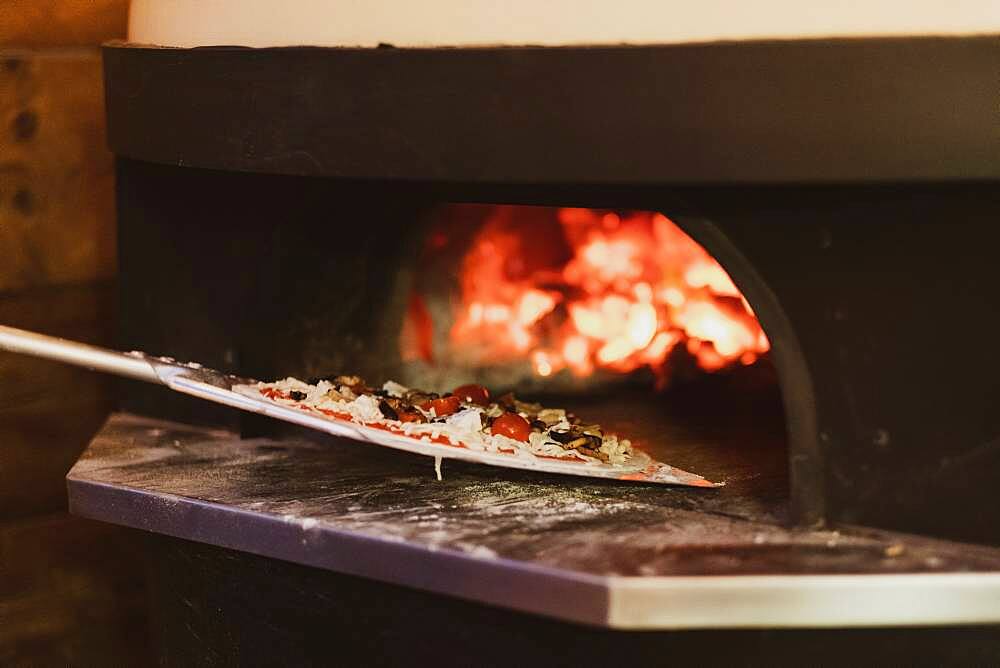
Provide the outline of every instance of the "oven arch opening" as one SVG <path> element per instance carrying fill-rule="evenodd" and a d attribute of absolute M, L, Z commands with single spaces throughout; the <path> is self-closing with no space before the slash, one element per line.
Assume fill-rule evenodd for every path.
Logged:
<path fill-rule="evenodd" d="M 721 264 L 750 304 L 772 345 L 770 354 L 776 370 L 784 409 L 788 443 L 790 514 L 793 521 L 800 526 L 822 527 L 826 521 L 826 500 L 822 455 L 818 441 L 816 402 L 813 382 L 795 331 L 778 298 L 749 260 L 721 229 L 709 219 L 691 216 L 677 216 L 672 219 Z"/>
<path fill-rule="evenodd" d="M 552 233 L 551 222 L 537 223 L 566 210 L 553 207 L 469 204 L 437 206 L 422 228 L 422 247 L 407 289 L 412 290 L 401 336 L 402 377 L 415 385 L 442 386 L 449 370 L 442 371 L 441 360 L 456 359 L 454 344 L 442 356 L 440 341 L 453 337 L 472 305 L 477 322 L 483 323 L 483 309 L 494 309 L 494 321 L 501 325 L 529 300 L 516 301 L 526 292 L 508 292 L 505 303 L 495 304 L 486 299 L 478 303 L 462 292 L 463 271 L 468 271 L 468 259 L 476 260 L 473 246 L 491 224 L 490 209 L 504 209 L 510 216 L 522 215 L 536 223 L 529 223 L 531 243 L 536 246 Z M 766 354 L 775 376 L 775 390 L 780 405 L 782 438 L 772 447 L 779 448 L 787 468 L 787 505 L 782 518 L 798 525 L 819 526 L 823 520 L 823 499 L 818 452 L 815 441 L 815 412 L 811 381 L 795 334 L 777 299 L 751 263 L 717 226 L 707 219 L 681 216 L 668 219 L 690 243 L 702 250 L 727 273 L 774 348 Z M 558 359 L 559 345 L 568 343 L 565 334 L 557 345 L 527 347 L 522 362 L 532 359 L 535 374 L 527 379 L 508 370 L 502 373 L 479 359 L 469 363 L 466 349 L 466 362 L 451 370 L 455 378 L 472 376 L 486 384 L 498 384 L 505 389 L 529 387 L 529 394 L 573 393 L 572 377 L 581 375 L 564 359 Z M 537 286 L 556 295 L 556 301 L 572 302 L 571 292 L 580 288 L 580 281 L 566 278 L 566 270 L 572 270 L 574 259 L 564 257 L 556 264 L 562 279 L 548 277 Z M 707 388 L 723 386 L 715 380 L 669 389 L 669 403 L 676 405 L 718 401 Z M 452 287 L 451 301 L 428 297 L 426 283 L 427 274 L 453 274 L 443 283 Z M 446 237 L 461 228 L 464 238 L 457 251 L 451 247 L 451 257 L 442 263 L 442 253 L 435 254 L 434 248 L 445 248 L 450 243 Z M 601 384 L 576 380 L 576 394 L 602 393 Z M 432 335 L 415 342 L 413 333 L 421 329 L 420 320 L 424 319 L 423 330 L 432 331 L 427 321 L 437 323 Z M 552 366 L 538 368 L 538 355 L 556 350 Z M 602 339 L 588 349 L 592 357 L 597 353 L 611 345 Z M 632 212 L 652 218 L 664 215 L 653 211 Z M 743 399 L 730 397 L 719 403 L 731 406 Z M 603 371 L 592 367 L 586 373 L 589 380 Z M 438 351 L 428 351 L 431 339 L 438 345 Z M 551 303 L 534 304 L 543 310 L 551 309 Z M 487 272 L 480 280 L 499 280 Z M 427 261 L 426 247 L 432 248 L 430 265 Z M 507 232 L 523 228 L 500 225 Z M 427 372 L 436 363 L 438 375 Z M 561 373 L 562 381 L 553 378 L 553 371 Z M 481 257 L 474 269 L 482 273 Z M 450 218 L 451 228 L 440 223 Z M 510 307 L 508 315 L 499 306 Z M 600 358 L 591 359 L 600 368 Z M 722 420 L 735 419 L 731 416 L 718 417 Z M 575 336 L 581 332 L 571 328 Z"/>

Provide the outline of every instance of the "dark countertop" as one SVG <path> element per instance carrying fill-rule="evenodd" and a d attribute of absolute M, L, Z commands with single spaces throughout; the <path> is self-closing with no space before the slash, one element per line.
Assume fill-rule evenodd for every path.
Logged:
<path fill-rule="evenodd" d="M 630 628 L 703 626 L 810 625 L 836 623 L 843 601 L 827 600 L 832 582 L 861 609 L 866 591 L 888 602 L 899 588 L 928 602 L 927 610 L 900 607 L 863 614 L 854 623 L 948 623 L 984 619 L 1000 589 L 1000 563 L 1000 551 L 863 529 L 808 531 L 782 527 L 780 495 L 765 494 L 775 481 L 729 474 L 730 485 L 718 491 L 623 484 L 504 470 L 445 461 L 443 482 L 435 480 L 432 459 L 329 437 L 244 438 L 225 432 L 117 413 L 111 417 L 68 476 L 71 511 L 83 516 L 276 558 L 576 621 Z M 810 616 L 768 595 L 791 585 L 804 597 L 816 592 Z M 727 475 L 723 469 L 698 472 Z M 672 454 L 685 459 L 683 447 Z"/>

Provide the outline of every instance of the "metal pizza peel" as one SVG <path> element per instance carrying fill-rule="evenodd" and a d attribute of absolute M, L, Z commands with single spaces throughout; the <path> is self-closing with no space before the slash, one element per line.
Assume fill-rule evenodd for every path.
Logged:
<path fill-rule="evenodd" d="M 168 357 L 158 357 L 139 352 L 121 352 L 6 326 L 0 325 L 0 350 L 39 357 L 146 382 L 163 385 L 174 391 L 238 409 L 271 417 L 349 439 L 402 450 L 435 458 L 437 464 L 442 459 L 455 459 L 500 467 L 569 475 L 639 482 L 700 487 L 718 487 L 722 484 L 711 482 L 700 476 L 657 461 L 636 447 L 629 462 L 623 465 L 600 464 L 535 456 L 511 455 L 484 451 L 463 446 L 430 442 L 344 419 L 277 403 L 256 391 L 257 380 L 221 373 L 192 362 L 182 363 Z"/>

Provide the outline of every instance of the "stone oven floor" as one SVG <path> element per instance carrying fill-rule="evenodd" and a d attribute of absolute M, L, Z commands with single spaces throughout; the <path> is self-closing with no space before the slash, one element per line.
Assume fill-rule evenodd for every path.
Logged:
<path fill-rule="evenodd" d="M 617 628 L 695 628 L 716 627 L 945 624 L 1000 622 L 1000 550 L 851 527 L 834 530 L 795 530 L 785 526 L 783 451 L 750 442 L 734 454 L 735 443 L 700 444 L 690 431 L 671 433 L 619 407 L 619 428 L 657 429 L 672 445 L 649 447 L 668 462 L 730 483 L 718 490 L 647 486 L 513 471 L 444 461 L 444 481 L 436 481 L 431 459 L 331 437 L 306 435 L 244 439 L 232 433 L 120 413 L 112 415 L 68 476 L 71 511 L 82 516 L 172 536 L 561 619 Z M 712 447 L 730 452 L 712 463 Z"/>

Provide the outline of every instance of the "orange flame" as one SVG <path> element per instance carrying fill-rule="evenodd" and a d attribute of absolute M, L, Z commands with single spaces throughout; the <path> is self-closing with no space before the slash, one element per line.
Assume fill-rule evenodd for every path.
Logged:
<path fill-rule="evenodd" d="M 750 307 L 727 273 L 705 250 L 662 214 L 642 212 L 623 215 L 586 209 L 559 209 L 557 218 L 568 253 L 559 264 L 532 265 L 524 252 L 538 242 L 530 226 L 512 227 L 508 222 L 516 217 L 517 207 L 498 207 L 508 225 L 485 224 L 462 263 L 460 278 L 462 298 L 450 337 L 454 351 L 473 351 L 481 364 L 528 359 L 539 376 L 548 377 L 564 369 L 583 377 L 599 368 L 628 372 L 646 365 L 660 374 L 670 353 L 681 343 L 702 369 L 712 371 L 739 364 L 753 364 L 770 346 Z"/>

